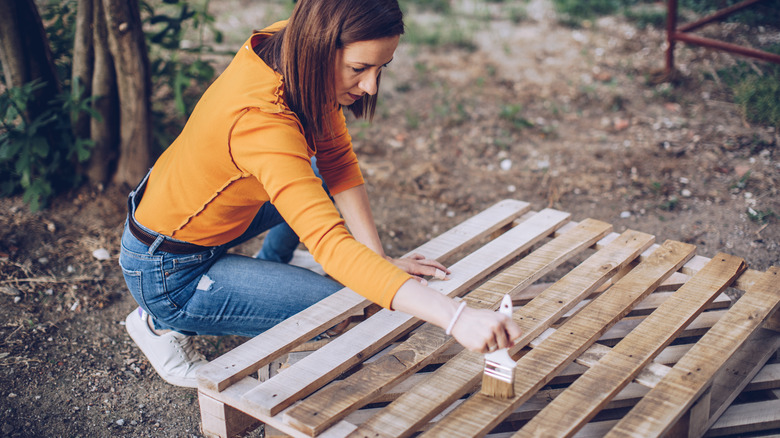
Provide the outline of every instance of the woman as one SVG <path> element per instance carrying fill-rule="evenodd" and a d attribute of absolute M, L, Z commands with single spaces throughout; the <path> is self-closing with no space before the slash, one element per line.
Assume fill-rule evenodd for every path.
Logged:
<path fill-rule="evenodd" d="M 129 214 L 122 240 L 120 263 L 129 288 L 140 307 L 127 317 L 127 330 L 163 379 L 175 385 L 196 387 L 195 371 L 206 361 L 192 347 L 189 336 L 197 334 L 254 336 L 345 286 L 387 308 L 402 311 L 447 329 L 467 348 L 482 352 L 511 345 L 520 332 L 511 319 L 494 312 L 460 307 L 455 301 L 426 286 L 422 277 L 449 270 L 437 262 L 420 256 L 398 259 L 387 258 L 382 248 L 341 108 L 346 107 L 358 117 L 373 117 L 381 71 L 391 60 L 403 30 L 402 14 L 395 0 L 299 0 L 289 20 L 257 32 L 245 43 L 229 66 L 204 94 L 177 140 L 163 153 L 142 183 L 129 195 Z M 228 249 L 280 224 L 287 223 L 333 280 L 287 264 L 227 253 Z M 312 169 L 310 159 L 315 156 L 318 170 L 334 198 L 338 211 Z M 263 253 L 275 252 L 264 244 Z M 284 240 L 271 236 L 265 242 Z"/>

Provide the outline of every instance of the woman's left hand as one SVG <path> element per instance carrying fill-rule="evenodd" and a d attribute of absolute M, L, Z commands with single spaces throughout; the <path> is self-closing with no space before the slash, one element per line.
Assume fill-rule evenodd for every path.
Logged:
<path fill-rule="evenodd" d="M 418 281 L 423 284 L 428 284 L 422 276 L 429 276 L 441 279 L 448 279 L 445 275 L 450 274 L 450 270 L 436 260 L 428 259 L 419 253 L 415 253 L 408 257 L 395 259 L 388 257 L 388 260 L 404 271 L 412 275 Z"/>

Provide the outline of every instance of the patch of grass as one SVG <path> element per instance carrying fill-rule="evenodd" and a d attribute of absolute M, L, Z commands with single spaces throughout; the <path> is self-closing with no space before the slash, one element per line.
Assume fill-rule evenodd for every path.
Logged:
<path fill-rule="evenodd" d="M 672 196 L 657 206 L 662 210 L 667 211 L 672 211 L 676 209 L 678 207 L 679 203 L 679 198 L 675 196 Z"/>
<path fill-rule="evenodd" d="M 770 209 L 766 210 L 756 210 L 748 206 L 746 213 L 750 220 L 763 224 L 765 224 L 773 217 L 777 217 L 777 214 Z"/>
<path fill-rule="evenodd" d="M 406 31 L 403 37 L 405 41 L 412 44 L 439 47 L 459 48 L 471 51 L 475 51 L 477 47 L 473 40 L 473 31 L 467 26 L 461 25 L 451 20 L 444 20 L 440 22 L 425 25 L 412 21 L 407 23 Z"/>
<path fill-rule="evenodd" d="M 749 123 L 773 126 L 780 129 L 780 65 L 769 63 L 753 63 L 752 61 L 740 60 L 735 66 L 721 70 L 717 73 L 731 89 L 734 94 L 734 101 L 738 104 L 745 119 Z M 780 54 L 780 44 L 763 49 L 769 52 Z"/>
<path fill-rule="evenodd" d="M 752 75 L 741 80 L 733 89 L 735 102 L 739 105 L 745 119 L 749 122 L 756 124 L 769 125 L 780 128 L 780 68 L 773 68 L 774 72 L 762 76 Z"/>
<path fill-rule="evenodd" d="M 592 20 L 600 16 L 613 14 L 618 12 L 623 5 L 622 0 L 592 0 L 588 1 L 576 0 L 553 0 L 554 6 L 559 16 L 559 21 L 563 24 L 574 27 L 582 26 L 583 22 Z"/>
<path fill-rule="evenodd" d="M 409 0 L 403 1 L 403 0 L 399 2 L 402 9 L 406 15 L 412 4 L 416 7 L 422 10 L 426 10 L 438 13 L 451 13 L 452 7 L 449 0 Z"/>
<path fill-rule="evenodd" d="M 519 130 L 534 127 L 534 123 L 522 116 L 523 105 L 519 104 L 511 104 L 509 105 L 503 105 L 499 112 L 499 116 L 501 119 L 509 121 L 513 126 Z"/>
<path fill-rule="evenodd" d="M 640 5 L 635 7 L 629 7 L 625 8 L 624 13 L 627 19 L 635 23 L 638 28 L 643 29 L 650 27 L 662 28 L 665 26 L 667 14 L 665 7 L 661 8 L 654 5 Z"/>
<path fill-rule="evenodd" d="M 746 187 L 751 174 L 751 173 L 752 172 L 748 171 L 736 181 L 729 186 L 730 190 L 741 190 L 745 188 Z"/>

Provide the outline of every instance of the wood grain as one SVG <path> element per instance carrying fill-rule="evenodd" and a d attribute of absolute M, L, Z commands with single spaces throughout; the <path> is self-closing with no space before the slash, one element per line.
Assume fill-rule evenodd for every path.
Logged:
<path fill-rule="evenodd" d="M 471 437 L 484 436 L 515 409 L 529 399 L 551 379 L 596 341 L 603 333 L 660 284 L 662 280 L 678 269 L 693 255 L 694 246 L 667 240 L 647 258 L 581 311 L 568 320 L 537 347 L 521 358 L 517 363 L 516 376 L 523 376 L 515 381 L 515 398 L 505 400 L 489 397 L 479 393 L 473 395 L 445 418 L 440 421 L 422 436 L 435 437 L 467 436 Z"/>
<path fill-rule="evenodd" d="M 607 436 L 612 437 L 648 437 L 661 436 L 680 419 L 685 412 L 708 387 L 716 373 L 744 342 L 777 308 L 780 301 L 780 268 L 771 267 L 734 305 L 671 370 L 669 374 L 623 418 L 618 423 Z"/>

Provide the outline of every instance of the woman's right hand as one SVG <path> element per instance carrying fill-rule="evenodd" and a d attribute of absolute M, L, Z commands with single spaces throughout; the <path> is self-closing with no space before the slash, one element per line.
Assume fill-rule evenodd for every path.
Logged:
<path fill-rule="evenodd" d="M 485 309 L 477 309 L 465 307 L 453 326 L 451 333 L 459 343 L 469 350 L 481 353 L 485 353 L 499 349 L 508 348 L 514 345 L 513 341 L 522 335 L 520 328 L 511 318 L 498 312 Z"/>
<path fill-rule="evenodd" d="M 456 319 L 451 331 L 456 340 L 466 348 L 476 352 L 485 353 L 492 349 L 505 348 L 512 345 L 512 341 L 520 337 L 522 333 L 519 326 L 509 317 L 498 312 L 485 309 L 478 309 L 466 307 Z M 412 279 L 408 279 L 398 290 L 392 302 L 392 309 L 404 312 L 434 324 L 444 329 L 448 328 L 457 313 L 459 303 L 451 298 Z"/>

